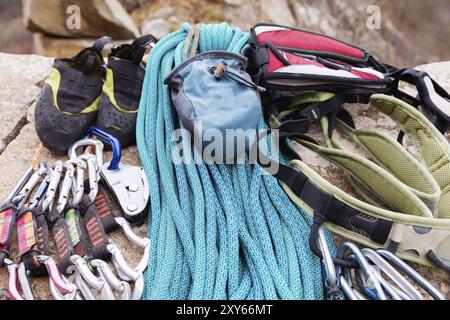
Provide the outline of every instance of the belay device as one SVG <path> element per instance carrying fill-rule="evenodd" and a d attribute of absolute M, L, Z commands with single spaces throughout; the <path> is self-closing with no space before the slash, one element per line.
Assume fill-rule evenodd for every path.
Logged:
<path fill-rule="evenodd" d="M 103 164 L 100 170 L 101 180 L 111 196 L 114 198 L 126 220 L 133 224 L 138 224 L 144 222 L 148 207 L 149 199 L 149 189 L 148 182 L 142 167 L 126 165 L 120 162 L 121 158 L 121 149 L 120 142 L 112 136 L 92 126 L 88 131 L 87 135 L 97 137 L 102 141 L 111 145 L 113 150 L 113 158 L 111 162 Z"/>

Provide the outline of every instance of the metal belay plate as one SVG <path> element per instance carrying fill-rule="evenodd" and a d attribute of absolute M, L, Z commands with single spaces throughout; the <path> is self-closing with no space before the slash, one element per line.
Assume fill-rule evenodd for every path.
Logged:
<path fill-rule="evenodd" d="M 110 194 L 116 201 L 119 206 L 122 213 L 129 222 L 134 224 L 143 222 L 149 202 L 149 185 L 144 171 L 142 167 L 120 164 L 118 170 L 108 170 L 110 163 L 105 163 L 101 169 L 101 174 L 102 180 L 105 184 Z"/>

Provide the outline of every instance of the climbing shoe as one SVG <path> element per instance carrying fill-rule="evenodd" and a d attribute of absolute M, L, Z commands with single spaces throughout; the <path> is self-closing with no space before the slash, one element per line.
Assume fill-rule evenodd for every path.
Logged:
<path fill-rule="evenodd" d="M 35 121 L 37 133 L 42 143 L 51 151 L 57 154 L 65 154 L 71 145 L 84 136 L 88 127 L 94 125 L 100 104 L 105 69 L 102 51 L 105 45 L 112 40 L 108 37 L 102 37 L 96 41 L 92 47 L 84 49 L 73 58 L 55 60 L 50 77 L 46 80 L 45 84 L 36 104 Z"/>
<path fill-rule="evenodd" d="M 131 44 L 120 45 L 112 49 L 108 62 L 106 70 L 106 80 L 103 86 L 102 97 L 97 120 L 97 127 L 117 138 L 120 142 L 123 149 L 136 144 L 136 122 L 139 106 L 142 88 L 145 75 L 145 67 L 142 62 L 144 56 L 148 45 L 157 41 L 153 35 L 146 35 L 136 40 Z"/>

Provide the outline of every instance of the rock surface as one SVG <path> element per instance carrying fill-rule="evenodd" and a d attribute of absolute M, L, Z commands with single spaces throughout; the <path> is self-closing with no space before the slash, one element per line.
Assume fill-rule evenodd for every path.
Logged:
<path fill-rule="evenodd" d="M 110 0 L 106 1 L 100 0 L 78 0 L 72 1 L 62 0 L 24 0 L 23 10 L 25 23 L 28 29 L 37 32 L 41 32 L 57 36 L 70 37 L 99 37 L 107 34 L 112 37 L 123 38 L 131 38 L 139 35 L 139 31 L 136 25 L 127 12 L 118 0 Z M 67 20 L 71 15 L 67 13 L 67 8 L 74 5 L 80 8 L 81 25 L 79 29 L 70 30 L 67 26 Z"/>
<path fill-rule="evenodd" d="M 17 56 L 0 54 L 0 74 L 2 74 L 0 86 L 0 114 L 2 126 L 17 128 L 17 132 L 0 155 L 0 165 L 2 172 L 0 179 L 0 199 L 5 199 L 11 189 L 27 168 L 39 143 L 33 124 L 33 103 L 46 76 L 53 60 L 36 56 Z M 394 134 L 394 127 L 389 119 L 384 118 L 377 114 L 371 113 L 369 107 L 365 106 L 356 110 L 358 126 L 363 127 L 374 127 L 392 132 Z M 347 191 L 351 192 L 344 180 L 342 173 L 325 161 L 308 154 L 304 159 L 323 175 Z M 130 264 L 134 265 L 141 259 L 142 251 L 130 244 L 120 232 L 115 232 L 109 238 L 121 248 Z M 435 269 L 415 266 L 422 274 L 446 294 L 449 299 L 450 280 L 447 274 Z M 420 68 L 426 70 L 439 81 L 446 89 L 450 91 L 450 62 L 423 66 Z M 32 287 L 37 300 L 50 298 L 48 283 L 44 278 L 33 281 Z M 123 163 L 139 164 L 139 158 L 135 147 L 124 151 Z M 0 300 L 7 298 L 6 286 L 7 282 L 7 273 L 4 269 L 0 269 Z M 57 159 L 45 150 L 42 159 L 52 164 Z M 140 236 L 144 236 L 148 228 L 144 225 L 134 229 Z M 16 103 L 14 107 L 15 112 L 11 112 L 11 105 L 12 101 Z M 319 133 L 317 126 L 312 134 Z M 111 155 L 107 154 L 105 158 L 109 159 Z M 17 252 L 17 248 L 13 247 L 13 252 Z"/>
<path fill-rule="evenodd" d="M 0 53 L 0 86 L 1 90 L 0 101 L 0 124 L 0 153 L 3 152 L 8 143 L 17 135 L 19 131 L 26 121 L 26 116 L 29 108 L 36 96 L 40 91 L 40 83 L 49 73 L 52 60 L 37 56 L 13 56 Z"/>

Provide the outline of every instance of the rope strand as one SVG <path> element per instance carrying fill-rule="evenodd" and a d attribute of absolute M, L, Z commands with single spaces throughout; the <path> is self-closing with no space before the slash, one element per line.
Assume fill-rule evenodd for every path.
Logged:
<path fill-rule="evenodd" d="M 172 162 L 171 153 L 176 144 L 171 139 L 172 132 L 182 125 L 174 116 L 167 87 L 162 82 L 172 69 L 184 61 L 185 54 L 197 46 L 193 28 L 186 23 L 182 28 L 160 41 L 151 52 L 143 89 L 137 127 L 138 149 L 150 184 L 151 196 L 151 207 L 149 223 L 149 235 L 152 241 L 151 253 L 146 278 L 145 299 L 323 299 L 323 286 L 321 261 L 313 255 L 308 246 L 309 231 L 312 221 L 304 212 L 293 205 L 274 177 L 261 175 L 259 165 L 207 165 L 202 161 L 198 164 L 176 165 Z M 198 51 L 203 52 L 215 50 L 224 50 L 241 53 L 247 44 L 250 35 L 225 24 L 215 25 L 201 25 L 198 40 Z M 192 160 L 201 156 L 194 148 Z M 185 144 L 192 143 L 186 137 L 182 137 Z M 261 120 L 260 128 L 266 128 L 265 123 Z"/>

